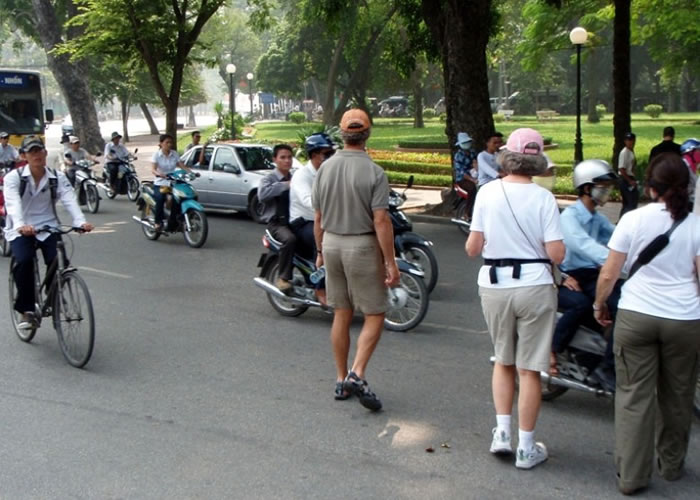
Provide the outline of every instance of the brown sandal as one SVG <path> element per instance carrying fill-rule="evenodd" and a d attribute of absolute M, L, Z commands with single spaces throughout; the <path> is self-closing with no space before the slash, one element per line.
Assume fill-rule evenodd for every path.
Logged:
<path fill-rule="evenodd" d="M 558 376 L 559 372 L 557 366 L 557 358 L 556 353 L 552 352 L 550 352 L 550 362 L 549 375 L 552 376 Z"/>

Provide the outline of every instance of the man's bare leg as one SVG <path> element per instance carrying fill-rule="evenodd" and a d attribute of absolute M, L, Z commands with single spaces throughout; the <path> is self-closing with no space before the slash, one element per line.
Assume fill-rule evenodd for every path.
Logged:
<path fill-rule="evenodd" d="M 365 315 L 363 326 L 358 341 L 357 350 L 352 369 L 353 372 L 363 379 L 365 378 L 365 370 L 381 336 L 383 330 L 384 320 L 384 313 L 378 314 Z"/>
<path fill-rule="evenodd" d="M 331 340 L 336 364 L 337 374 L 337 381 L 343 381 L 348 373 L 347 364 L 350 345 L 350 341 L 349 330 L 353 315 L 353 309 L 336 309 L 334 312 L 334 317 L 331 330 Z"/>

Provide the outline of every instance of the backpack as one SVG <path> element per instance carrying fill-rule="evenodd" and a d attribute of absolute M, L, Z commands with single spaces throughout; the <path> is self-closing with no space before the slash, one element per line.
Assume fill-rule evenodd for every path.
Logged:
<path fill-rule="evenodd" d="M 48 167 L 45 168 L 54 176 L 49 178 L 49 187 L 51 195 L 52 204 L 52 208 L 55 216 L 57 220 L 60 223 L 56 210 L 57 189 L 58 185 L 57 173 L 56 170 Z M 16 170 L 20 179 L 19 191 L 20 199 L 22 198 L 26 190 L 28 180 L 23 176 L 24 169 L 28 167 L 26 166 L 16 169 Z"/>

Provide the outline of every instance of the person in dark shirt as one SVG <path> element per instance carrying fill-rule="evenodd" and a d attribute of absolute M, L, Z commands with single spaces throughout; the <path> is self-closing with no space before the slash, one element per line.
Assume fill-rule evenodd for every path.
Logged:
<path fill-rule="evenodd" d="M 671 152 L 680 155 L 680 145 L 674 142 L 675 135 L 675 131 L 673 127 L 668 126 L 663 129 L 663 138 L 662 142 L 658 144 L 651 149 L 649 159 L 649 163 L 657 155 L 663 153 Z"/>

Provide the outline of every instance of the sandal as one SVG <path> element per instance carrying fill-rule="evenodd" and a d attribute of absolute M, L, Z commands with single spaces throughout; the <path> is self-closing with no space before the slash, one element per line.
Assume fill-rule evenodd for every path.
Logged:
<path fill-rule="evenodd" d="M 559 373 L 557 365 L 557 356 L 555 352 L 550 352 L 550 366 L 548 372 L 550 376 L 557 376 L 560 374 Z"/>
<path fill-rule="evenodd" d="M 346 400 L 351 397 L 352 394 L 348 391 L 343 388 L 343 381 L 338 381 L 340 382 L 336 382 L 335 389 L 335 394 L 334 399 L 337 400 Z"/>

